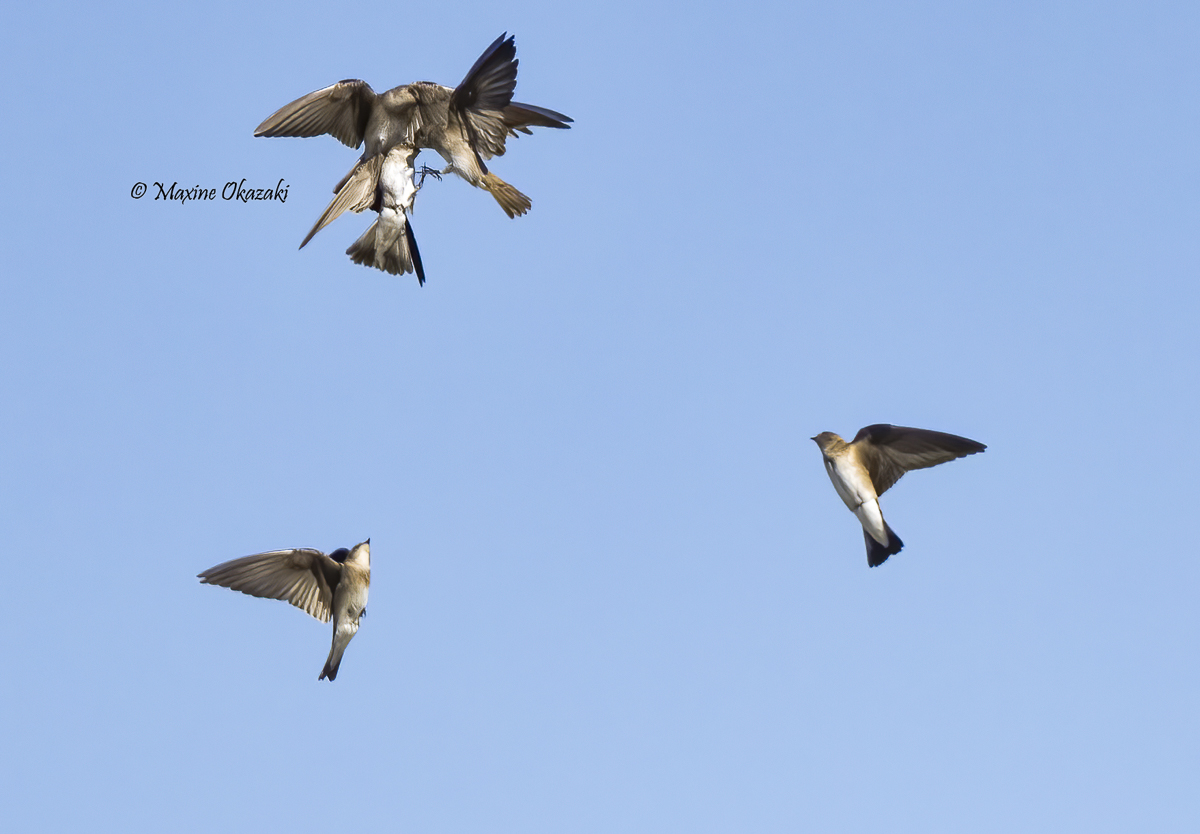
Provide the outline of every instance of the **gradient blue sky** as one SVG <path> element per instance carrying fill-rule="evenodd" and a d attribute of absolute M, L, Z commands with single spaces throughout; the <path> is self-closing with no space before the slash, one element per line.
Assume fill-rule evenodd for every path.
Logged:
<path fill-rule="evenodd" d="M 0 824 L 6 831 L 843 832 L 1194 831 L 1200 822 L 1197 555 L 1200 12 L 1190 3 L 665 3 L 224 4 L 181 10 L 145 3 L 104 10 L 50 3 L 6 10 L 2 27 L 6 251 L 0 319 L 0 520 L 10 554 Z M 530 215 L 509 221 L 487 195 L 449 178 L 419 193 L 414 220 L 429 284 L 357 267 L 342 254 L 370 220 L 348 214 L 296 250 L 357 153 L 330 139 L 253 139 L 253 127 L 285 102 L 348 76 L 381 89 L 425 78 L 454 85 L 501 31 L 517 35 L 520 99 L 572 115 L 576 128 L 519 138 L 491 167 L 534 199 Z M 373 539 L 371 605 L 335 683 L 317 682 L 331 630 L 292 607 L 198 584 L 197 571 L 247 553 L 292 546 L 333 547 Z M 882 503 L 906 550 L 868 571 L 859 525 L 833 492 L 809 436 L 878 422 L 943 429 L 988 443 L 987 453 L 906 477 Z M 213 186 L 238 181 L 290 190 L 286 204 L 131 200 L 134 182 Z"/>

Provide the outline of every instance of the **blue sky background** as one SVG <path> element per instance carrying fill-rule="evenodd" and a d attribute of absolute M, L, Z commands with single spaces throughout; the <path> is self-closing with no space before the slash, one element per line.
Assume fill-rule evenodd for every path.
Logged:
<path fill-rule="evenodd" d="M 1198 821 L 1197 370 L 1200 12 L 1193 3 L 594 4 L 464 2 L 442 8 L 340 4 L 80 7 L 50 3 L 6 10 L 2 27 L 6 253 L 0 314 L 0 519 L 9 553 L 0 826 L 12 831 L 313 831 L 378 829 L 420 832 L 1194 831 Z M 517 35 L 520 99 L 572 115 L 576 127 L 519 138 L 491 168 L 533 198 L 533 212 L 515 221 L 461 180 L 426 183 L 413 217 L 429 284 L 358 267 L 342 254 L 370 219 L 347 214 L 296 250 L 357 154 L 332 139 L 253 139 L 253 127 L 282 104 L 348 76 L 381 90 L 420 79 L 453 85 L 502 31 Z M 317 682 L 331 630 L 290 606 L 200 585 L 194 574 L 225 559 L 293 545 L 333 549 L 370 537 L 374 565 L 369 611 L 334 683 Z M 868 571 L 860 527 L 832 490 L 809 436 L 878 422 L 942 429 L 988 443 L 987 453 L 906 477 L 881 503 L 906 550 Z M 259 188 L 287 181 L 286 204 L 131 200 L 136 181 L 217 187 L 240 178 Z"/>

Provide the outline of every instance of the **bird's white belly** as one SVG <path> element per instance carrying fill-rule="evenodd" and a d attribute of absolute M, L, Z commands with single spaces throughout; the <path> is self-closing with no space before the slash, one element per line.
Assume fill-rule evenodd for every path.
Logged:
<path fill-rule="evenodd" d="M 855 467 L 839 466 L 837 461 L 825 460 L 827 473 L 836 491 L 848 508 L 854 512 L 866 501 L 876 498 L 874 489 L 867 478 L 866 473 Z"/>
<path fill-rule="evenodd" d="M 416 191 L 411 164 L 412 153 L 395 149 L 385 163 L 380 176 L 380 183 L 383 193 L 383 203 L 385 207 L 411 212 Z"/>
<path fill-rule="evenodd" d="M 837 464 L 841 461 L 830 461 L 826 460 L 827 472 L 838 494 L 850 510 L 856 515 L 863 527 L 876 541 L 886 545 L 890 541 L 874 487 L 865 471 L 859 466 Z"/>

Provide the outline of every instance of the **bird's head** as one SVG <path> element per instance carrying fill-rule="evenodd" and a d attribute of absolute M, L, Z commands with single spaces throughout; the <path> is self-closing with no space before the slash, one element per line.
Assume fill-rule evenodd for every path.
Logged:
<path fill-rule="evenodd" d="M 832 432 L 823 432 L 811 438 L 818 446 L 821 451 L 824 455 L 828 455 L 845 444 L 841 437 Z"/>
<path fill-rule="evenodd" d="M 352 561 L 360 563 L 365 567 L 369 568 L 370 564 L 370 538 L 354 546 L 351 550 L 347 561 Z"/>

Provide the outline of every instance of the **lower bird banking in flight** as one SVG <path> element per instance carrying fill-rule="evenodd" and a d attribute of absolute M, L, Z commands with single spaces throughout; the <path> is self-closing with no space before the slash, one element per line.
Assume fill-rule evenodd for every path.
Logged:
<path fill-rule="evenodd" d="M 370 580 L 370 539 L 349 548 L 340 548 L 327 555 L 319 550 L 304 548 L 266 552 L 227 561 L 197 575 L 203 583 L 222 586 L 261 598 L 285 600 L 323 622 L 333 621 L 333 640 L 331 650 L 319 679 L 335 680 L 344 650 L 359 628 L 359 620 L 365 614 Z"/>
<path fill-rule="evenodd" d="M 812 438 L 820 449 L 827 472 L 838 494 L 862 524 L 869 566 L 874 568 L 902 549 L 903 543 L 884 520 L 878 499 L 908 471 L 930 467 L 985 450 L 985 445 L 963 437 L 937 431 L 881 424 L 876 424 L 862 428 L 849 444 L 833 432 L 823 432 Z"/>

